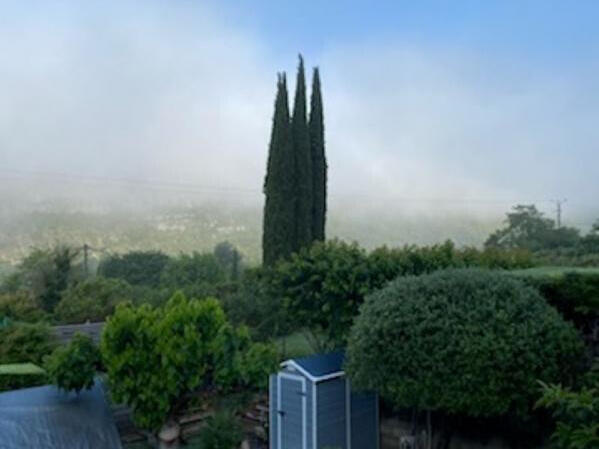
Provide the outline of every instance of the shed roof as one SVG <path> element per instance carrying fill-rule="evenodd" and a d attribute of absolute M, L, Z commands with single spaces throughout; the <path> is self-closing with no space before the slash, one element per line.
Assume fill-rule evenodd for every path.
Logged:
<path fill-rule="evenodd" d="M 2 435 L 2 449 L 16 449 L 42 447 L 49 449 L 86 448 L 105 449 L 121 449 L 121 443 L 100 383 L 98 380 L 91 390 L 82 391 L 79 395 L 63 392 L 52 386 L 45 386 L 11 391 L 0 394 L 0 435 Z"/>
<path fill-rule="evenodd" d="M 285 362 L 283 362 L 283 366 L 292 366 L 300 371 L 313 381 L 321 381 L 333 377 L 344 374 L 343 365 L 345 354 L 343 350 L 329 353 L 312 355 L 305 357 L 292 359 Z"/>

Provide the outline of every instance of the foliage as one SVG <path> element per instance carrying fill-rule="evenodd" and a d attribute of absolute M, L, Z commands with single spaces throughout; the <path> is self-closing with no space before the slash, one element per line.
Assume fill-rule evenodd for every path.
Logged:
<path fill-rule="evenodd" d="M 182 290 L 187 296 L 194 297 L 216 296 L 218 290 L 218 286 L 226 281 L 226 273 L 224 269 L 213 254 L 193 252 L 191 255 L 185 254 L 180 254 L 177 258 L 172 258 L 166 266 L 161 278 L 161 286 L 171 291 Z"/>
<path fill-rule="evenodd" d="M 354 325 L 349 339 L 347 369 L 354 385 L 359 388 L 375 390 L 397 406 L 434 410 L 478 416 L 498 415 L 510 412 L 525 416 L 537 390 L 536 379 L 548 382 L 569 382 L 575 377 L 583 345 L 575 329 L 558 315 L 535 290 L 515 279 L 500 273 L 478 269 L 442 270 L 429 275 L 401 277 L 383 289 L 369 295 Z"/>
<path fill-rule="evenodd" d="M 218 381 L 224 382 L 223 388 L 228 389 L 234 382 L 234 370 L 238 369 L 237 360 L 243 360 L 244 356 L 238 359 L 235 350 L 240 344 L 235 339 L 243 335 L 243 331 L 234 331 L 227 324 L 224 313 L 215 299 L 189 300 L 181 293 L 176 293 L 164 307 L 155 308 L 145 305 L 136 308 L 129 304 L 118 304 L 115 314 L 108 319 L 102 338 L 101 349 L 112 394 L 115 401 L 127 404 L 132 408 L 135 422 L 142 428 L 155 431 L 183 406 L 194 392 L 222 387 Z M 223 367 L 224 354 L 233 354 L 233 367 Z M 250 387 L 238 376 L 237 384 Z M 227 368 L 232 368 L 223 375 Z"/>
<path fill-rule="evenodd" d="M 94 322 L 104 321 L 107 317 L 113 313 L 116 305 L 126 300 L 132 299 L 132 287 L 127 283 L 119 279 L 104 278 L 99 276 L 84 281 L 78 284 L 70 286 L 63 294 L 63 297 L 56 307 L 54 313 L 56 320 L 62 323 L 82 323 L 87 321 Z"/>
<path fill-rule="evenodd" d="M 327 182 L 327 165 L 325 153 L 323 107 L 320 80 L 319 72 L 318 68 L 314 68 L 312 87 L 309 123 L 312 169 L 312 193 L 313 197 L 312 206 L 312 238 L 316 241 L 325 241 L 326 206 Z"/>
<path fill-rule="evenodd" d="M 517 205 L 507 215 L 506 226 L 490 235 L 485 243 L 485 247 L 516 248 L 520 248 L 534 251 L 564 247 L 574 247 L 580 243 L 579 231 L 575 228 L 563 227 L 556 227 L 554 221 L 546 218 L 534 205 Z"/>
<path fill-rule="evenodd" d="M 89 336 L 76 333 L 68 345 L 56 348 L 52 354 L 45 361 L 45 367 L 50 381 L 59 388 L 68 391 L 74 391 L 78 393 L 83 389 L 89 389 L 93 386 L 96 369 L 100 362 L 100 354 L 98 349 Z"/>
<path fill-rule="evenodd" d="M 334 240 L 326 242 L 317 242 L 311 247 L 293 255 L 290 260 L 279 264 L 263 278 L 268 284 L 267 290 L 273 302 L 282 302 L 288 314 L 296 322 L 293 331 L 305 326 L 320 335 L 324 340 L 316 339 L 316 350 L 322 350 L 328 347 L 343 346 L 351 325 L 364 296 L 398 276 L 418 275 L 449 267 L 482 266 L 503 268 L 529 266 L 530 262 L 528 253 L 517 250 L 509 251 L 494 249 L 479 251 L 469 248 L 458 251 L 450 240 L 442 244 L 425 247 L 408 246 L 401 248 L 390 249 L 386 247 L 379 248 L 368 254 L 356 244 L 349 244 Z"/>
<path fill-rule="evenodd" d="M 108 278 L 116 278 L 124 280 L 134 286 L 142 286 L 157 287 L 160 283 L 161 277 L 164 269 L 169 261 L 169 257 L 165 254 L 159 251 L 133 251 L 120 255 L 112 255 L 107 258 L 102 260 L 98 268 L 98 274 Z"/>
<path fill-rule="evenodd" d="M 68 246 L 57 246 L 52 249 L 44 250 L 35 248 L 21 263 L 14 274 L 8 278 L 6 291 L 13 292 L 24 290 L 47 312 L 51 312 L 60 299 L 62 293 L 67 287 L 71 277 L 73 259 L 77 256 L 77 252 Z"/>
<path fill-rule="evenodd" d="M 260 340 L 264 340 L 288 334 L 296 327 L 293 321 L 296 319 L 288 314 L 283 302 L 276 296 L 276 292 L 271 292 L 272 286 L 272 269 L 266 268 L 253 268 L 245 270 L 236 290 L 223 297 L 223 305 L 228 317 L 234 325 L 245 325 L 250 328 L 253 336 Z"/>
<path fill-rule="evenodd" d="M 233 413 L 220 411 L 212 417 L 208 418 L 206 425 L 202 430 L 199 437 L 199 449 L 234 449 L 239 447 L 243 438 L 242 426 L 237 418 Z"/>
<path fill-rule="evenodd" d="M 10 293 L 0 294 L 0 321 L 4 318 L 8 318 L 15 321 L 32 322 L 36 322 L 45 320 L 47 316 L 45 312 L 41 309 L 33 297 L 23 291 L 19 291 L 15 293 Z"/>
<path fill-rule="evenodd" d="M 294 252 L 308 246 L 313 242 L 312 231 L 313 193 L 313 182 L 311 145 L 306 113 L 306 90 L 305 75 L 303 59 L 300 54 L 296 82 L 296 87 L 293 111 L 291 119 L 291 132 L 295 165 L 295 169 L 293 174 L 294 188 L 295 217 L 294 221 L 295 231 Z"/>
<path fill-rule="evenodd" d="M 44 357 L 52 352 L 55 346 L 54 338 L 49 327 L 45 324 L 13 323 L 6 326 L 0 327 L 0 364 L 9 363 L 23 363 L 30 362 L 40 366 Z M 20 376 L 4 375 L 0 377 L 0 391 L 26 387 L 42 384 L 45 380 L 45 376 Z"/>
<path fill-rule="evenodd" d="M 265 202 L 264 209 L 262 245 L 263 253 L 263 263 L 268 266 L 274 264 L 277 260 L 288 257 L 294 251 L 295 233 L 294 171 L 295 166 L 289 118 L 288 95 L 285 74 L 278 76 L 277 87 L 272 128 L 268 154 L 267 169 L 264 185 Z"/>
<path fill-rule="evenodd" d="M 586 377 L 585 385 L 579 391 L 573 391 L 560 385 L 541 383 L 543 394 L 542 398 L 537 402 L 537 406 L 542 406 L 553 410 L 553 415 L 557 422 L 556 429 L 552 437 L 555 447 L 559 449 L 593 449 L 599 447 L 599 362 L 596 366 Z"/>
<path fill-rule="evenodd" d="M 241 383 L 254 389 L 262 389 L 266 388 L 269 374 L 276 370 L 278 361 L 276 348 L 272 345 L 261 343 L 252 343 L 248 329 L 244 327 L 235 328 L 228 324 L 221 329 L 218 337 L 217 348 L 215 355 L 215 365 L 214 380 L 221 390 L 231 391 Z"/>
<path fill-rule="evenodd" d="M 227 274 L 228 278 L 233 281 L 238 281 L 241 271 L 241 264 L 242 256 L 238 250 L 231 243 L 224 241 L 216 245 L 213 251 L 214 256 L 217 262 Z"/>

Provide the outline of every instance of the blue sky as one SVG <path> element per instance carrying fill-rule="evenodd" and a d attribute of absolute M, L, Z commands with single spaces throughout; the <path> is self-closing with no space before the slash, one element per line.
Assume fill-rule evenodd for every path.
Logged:
<path fill-rule="evenodd" d="M 320 65 L 323 81 L 331 196 L 374 195 L 384 203 L 405 199 L 429 209 L 428 199 L 448 199 L 446 209 L 462 207 L 465 213 L 503 213 L 512 203 L 536 201 L 549 212 L 552 198 L 568 198 L 568 212 L 577 213 L 576 224 L 589 225 L 599 214 L 599 29 L 599 1 L 428 1 L 350 2 L 332 1 L 274 2 L 245 0 L 202 2 L 188 0 L 0 1 L 0 168 L 202 183 L 207 186 L 253 190 L 260 201 L 277 71 L 287 70 L 292 89 L 298 51 L 304 54 L 307 67 Z"/>

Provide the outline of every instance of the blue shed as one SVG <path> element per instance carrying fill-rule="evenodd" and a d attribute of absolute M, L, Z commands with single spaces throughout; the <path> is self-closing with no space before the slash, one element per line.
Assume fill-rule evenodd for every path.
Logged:
<path fill-rule="evenodd" d="M 270 449 L 379 449 L 379 436 L 378 395 L 371 393 L 353 392 L 350 383 L 343 370 L 344 352 L 330 353 L 288 360 L 282 363 L 280 371 L 270 376 L 269 391 L 270 423 Z"/>

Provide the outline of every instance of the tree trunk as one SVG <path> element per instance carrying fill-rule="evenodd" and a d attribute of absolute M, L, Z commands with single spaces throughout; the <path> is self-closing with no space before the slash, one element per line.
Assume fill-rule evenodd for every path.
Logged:
<path fill-rule="evenodd" d="M 432 449 L 432 430 L 431 413 L 430 409 L 426 411 L 427 427 L 427 449 Z"/>

